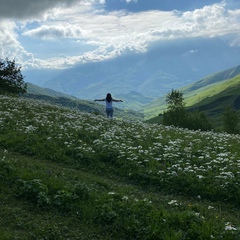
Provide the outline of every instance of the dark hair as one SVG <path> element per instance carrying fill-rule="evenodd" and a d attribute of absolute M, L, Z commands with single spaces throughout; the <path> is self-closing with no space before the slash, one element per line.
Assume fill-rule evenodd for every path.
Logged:
<path fill-rule="evenodd" d="M 112 97 L 110 93 L 107 93 L 107 94 L 106 98 L 107 102 L 111 102 L 112 101 Z"/>

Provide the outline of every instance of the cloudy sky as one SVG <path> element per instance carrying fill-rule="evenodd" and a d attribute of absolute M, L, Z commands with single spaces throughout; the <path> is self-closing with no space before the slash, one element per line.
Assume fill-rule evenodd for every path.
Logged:
<path fill-rule="evenodd" d="M 76 64 L 113 58 L 125 54 L 132 54 L 138 52 L 146 52 L 153 46 L 159 45 L 163 47 L 165 43 L 200 38 L 209 39 L 217 37 L 233 48 L 240 47 L 240 0 L 227 0 L 223 1 L 213 0 L 40 0 L 0 0 L 0 58 L 13 58 L 26 69 L 35 68 L 55 68 L 59 69 L 69 67 Z M 189 48 L 187 54 L 193 54 L 199 50 Z"/>

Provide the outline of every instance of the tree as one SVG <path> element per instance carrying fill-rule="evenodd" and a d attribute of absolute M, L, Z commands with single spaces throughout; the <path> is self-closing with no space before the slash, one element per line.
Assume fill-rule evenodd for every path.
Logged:
<path fill-rule="evenodd" d="M 177 90 L 172 89 L 172 91 L 171 92 L 167 94 L 166 98 L 165 102 L 166 100 L 168 110 L 172 110 L 184 108 L 185 106 L 183 95 L 183 93 Z"/>
<path fill-rule="evenodd" d="M 5 94 L 3 93 L 17 94 L 21 94 L 26 93 L 27 89 L 27 85 L 24 81 L 24 78 L 21 72 L 21 67 L 17 67 L 15 63 L 15 60 L 11 61 L 7 59 L 5 60 L 0 60 L 0 93 Z"/>
<path fill-rule="evenodd" d="M 173 90 L 173 88 L 171 92 L 167 94 L 166 99 L 167 107 L 167 111 L 163 113 L 163 124 L 166 125 L 172 125 L 180 127 L 184 127 L 187 113 L 185 107 L 184 99 L 183 97 L 183 93 L 177 90 Z"/>

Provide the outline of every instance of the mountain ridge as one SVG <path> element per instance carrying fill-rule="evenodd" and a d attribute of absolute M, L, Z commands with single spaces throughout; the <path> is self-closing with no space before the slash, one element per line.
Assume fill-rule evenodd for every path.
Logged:
<path fill-rule="evenodd" d="M 217 122 L 220 122 L 220 116 L 224 111 L 228 107 L 238 110 L 240 109 L 240 66 L 236 66 L 236 67 L 224 70 L 215 74 L 212 74 L 202 79 L 179 90 L 182 91 L 187 109 L 192 110 L 198 110 L 205 113 L 212 118 Z M 158 114 L 163 112 L 166 108 L 166 104 L 163 96 L 147 105 L 146 109 L 150 110 L 148 113 L 149 115 L 155 113 L 158 106 L 159 111 Z M 156 117 L 149 118 L 151 122 L 159 121 L 157 114 Z"/>

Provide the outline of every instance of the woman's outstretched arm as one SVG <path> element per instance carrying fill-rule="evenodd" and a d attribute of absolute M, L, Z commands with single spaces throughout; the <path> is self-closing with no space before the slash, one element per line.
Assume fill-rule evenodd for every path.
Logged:
<path fill-rule="evenodd" d="M 111 99 L 115 102 L 123 102 L 123 100 L 121 100 Z"/>

